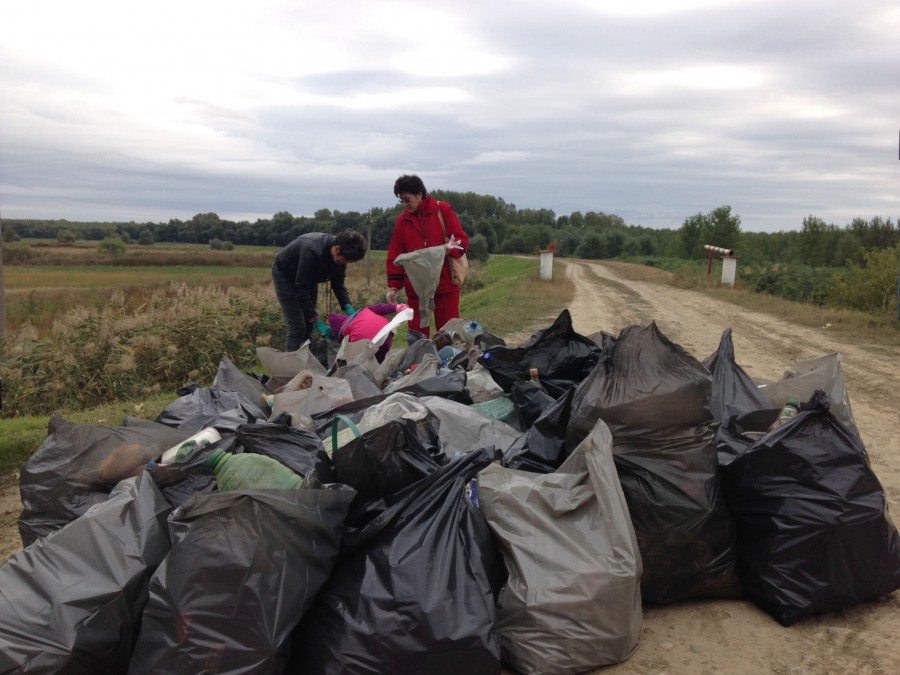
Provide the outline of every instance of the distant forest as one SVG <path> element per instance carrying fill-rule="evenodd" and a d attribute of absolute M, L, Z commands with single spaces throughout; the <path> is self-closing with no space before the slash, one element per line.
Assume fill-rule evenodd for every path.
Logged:
<path fill-rule="evenodd" d="M 742 232 L 740 216 L 725 205 L 687 218 L 679 229 L 658 229 L 626 224 L 621 216 L 592 211 L 559 216 L 549 209 L 520 209 L 495 196 L 435 190 L 433 196 L 452 205 L 470 238 L 473 257 L 485 257 L 491 253 L 534 253 L 554 245 L 557 255 L 592 259 L 658 257 L 689 259 L 706 258 L 704 243 L 734 250 L 743 264 L 769 265 L 783 262 L 824 268 L 866 264 L 869 252 L 900 247 L 900 226 L 880 217 L 858 218 L 845 225 L 830 224 L 812 215 L 804 219 L 800 229 L 773 233 Z M 59 238 L 62 233 L 75 239 L 100 240 L 118 236 L 128 243 L 151 245 L 156 242 L 282 246 L 301 234 L 313 231 L 334 232 L 349 228 L 365 233 L 371 228 L 372 249 L 386 249 L 400 208 L 399 204 L 389 208 L 373 208 L 367 213 L 321 209 L 311 217 L 295 216 L 283 210 L 270 218 L 236 222 L 220 218 L 216 213 L 198 213 L 189 220 L 170 219 L 167 223 L 103 222 L 3 219 L 3 241 L 13 241 L 20 238 Z"/>

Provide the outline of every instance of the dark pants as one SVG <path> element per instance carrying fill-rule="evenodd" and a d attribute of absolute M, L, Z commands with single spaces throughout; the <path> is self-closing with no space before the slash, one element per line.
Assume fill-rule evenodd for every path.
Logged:
<path fill-rule="evenodd" d="M 310 339 L 313 325 L 305 315 L 300 300 L 300 295 L 293 279 L 286 277 L 277 267 L 273 266 L 272 272 L 275 294 L 280 304 L 285 321 L 287 334 L 284 351 L 289 352 L 297 350 L 306 340 Z M 312 290 L 312 303 L 315 308 L 317 302 L 318 285 L 313 285 Z"/>

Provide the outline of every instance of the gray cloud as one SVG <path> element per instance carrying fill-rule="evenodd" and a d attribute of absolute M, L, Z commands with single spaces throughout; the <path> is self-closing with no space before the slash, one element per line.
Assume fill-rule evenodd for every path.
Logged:
<path fill-rule="evenodd" d="M 629 3 L 632 14 L 617 13 L 620 3 L 569 1 L 515 3 L 342 3 L 343 19 L 273 0 L 261 2 L 253 17 L 234 17 L 216 2 L 179 17 L 177 30 L 164 34 L 177 4 L 163 1 L 144 35 L 139 22 L 128 23 L 130 40 L 111 25 L 92 30 L 92 40 L 78 39 L 80 25 L 45 37 L 47 10 L 17 9 L 6 25 L 13 38 L 0 51 L 0 207 L 4 217 L 161 221 L 213 210 L 224 218 L 253 219 L 285 210 L 304 216 L 324 207 L 348 211 L 392 204 L 391 185 L 399 172 L 418 171 L 429 187 L 492 194 L 523 208 L 552 208 L 558 215 L 591 210 L 620 214 L 630 224 L 677 228 L 686 217 L 729 203 L 747 230 L 797 229 L 810 213 L 842 226 L 855 217 L 898 217 L 897 117 L 900 11 L 888 0 L 847 3 L 744 1 L 665 3 L 657 13 L 650 2 Z"/>

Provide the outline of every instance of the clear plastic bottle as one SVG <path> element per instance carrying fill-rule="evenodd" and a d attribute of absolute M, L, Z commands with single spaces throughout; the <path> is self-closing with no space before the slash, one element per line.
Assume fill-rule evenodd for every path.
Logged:
<path fill-rule="evenodd" d="M 217 430 L 212 427 L 208 427 L 201 430 L 180 443 L 170 448 L 163 453 L 160 459 L 160 464 L 167 464 L 175 462 L 182 462 L 188 459 L 198 450 L 221 440 L 221 436 Z"/>
<path fill-rule="evenodd" d="M 244 489 L 298 489 L 306 487 L 306 481 L 280 462 L 272 458 L 254 453 L 232 454 L 218 448 L 207 461 L 207 466 L 212 470 L 216 477 L 218 491 L 223 492 Z"/>
<path fill-rule="evenodd" d="M 477 337 L 483 333 L 483 327 L 478 321 L 469 321 L 464 324 L 462 328 L 462 336 L 467 345 L 473 346 Z"/>
<path fill-rule="evenodd" d="M 799 414 L 799 402 L 795 399 L 788 399 L 775 421 L 770 426 L 767 431 L 770 431 L 784 424 Z"/>

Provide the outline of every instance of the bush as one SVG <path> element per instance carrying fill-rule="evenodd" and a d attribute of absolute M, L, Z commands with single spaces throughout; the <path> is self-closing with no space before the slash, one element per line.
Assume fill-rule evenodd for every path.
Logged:
<path fill-rule="evenodd" d="M 45 414 L 61 408 L 76 410 L 116 401 L 136 400 L 177 388 L 189 382 L 212 382 L 222 356 L 227 356 L 239 369 L 248 370 L 258 367 L 255 346 L 275 344 L 285 336 L 281 311 L 271 292 L 261 292 L 259 287 L 221 289 L 217 287 L 191 288 L 175 282 L 157 293 L 137 311 L 128 310 L 123 293 L 117 293 L 104 309 L 77 307 L 58 319 L 51 337 L 39 338 L 34 329 L 24 328 L 0 343 L 0 373 L 5 391 L 3 417 L 31 414 Z"/>
<path fill-rule="evenodd" d="M 147 246 L 151 245 L 155 243 L 154 237 L 152 232 L 148 227 L 140 231 L 138 243 L 143 246 Z"/>
<path fill-rule="evenodd" d="M 820 306 L 825 306 L 831 291 L 835 268 L 812 267 L 800 265 L 788 266 L 782 264 L 752 270 L 748 268 L 741 275 L 748 288 L 758 293 L 766 293 L 794 301 L 811 303 Z"/>
<path fill-rule="evenodd" d="M 73 230 L 69 229 L 60 229 L 57 234 L 57 242 L 61 245 L 70 245 L 74 244 L 77 238 L 76 234 Z"/>
<path fill-rule="evenodd" d="M 233 250 L 234 246 L 232 242 L 227 240 L 224 241 L 215 237 L 214 239 L 210 240 L 210 247 L 214 250 L 223 250 L 228 251 Z"/>
<path fill-rule="evenodd" d="M 98 246 L 99 251 L 105 255 L 114 256 L 118 256 L 124 254 L 127 250 L 125 242 L 118 236 L 111 236 L 102 240 Z"/>
<path fill-rule="evenodd" d="M 834 275 L 829 300 L 835 304 L 851 309 L 881 313 L 888 313 L 893 308 L 898 292 L 898 267 L 900 267 L 900 245 L 893 248 L 869 251 L 864 254 L 865 261 L 863 265 L 850 264 L 848 268 Z"/>

